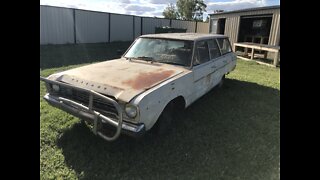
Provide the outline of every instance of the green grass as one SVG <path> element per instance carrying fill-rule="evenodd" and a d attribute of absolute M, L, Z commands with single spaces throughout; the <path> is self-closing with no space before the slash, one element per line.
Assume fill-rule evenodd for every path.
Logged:
<path fill-rule="evenodd" d="M 79 119 L 48 105 L 42 98 L 45 93 L 45 87 L 41 81 L 40 86 L 40 179 L 185 179 L 232 179 L 261 180 L 280 179 L 280 90 L 279 69 L 268 67 L 251 62 L 239 60 L 236 69 L 228 75 L 222 89 L 214 89 L 189 107 L 174 125 L 174 131 L 162 137 L 153 136 L 149 134 L 138 140 L 124 136 L 114 142 L 107 142 L 96 136 L 88 128 L 81 124 Z M 46 76 L 56 71 L 64 70 L 75 66 L 65 67 L 45 70 L 40 72 L 41 75 Z"/>
<path fill-rule="evenodd" d="M 75 44 L 77 45 L 72 44 L 62 45 L 40 45 L 40 68 L 44 69 L 56 67 L 86 63 L 90 63 L 98 61 L 102 61 L 116 58 L 121 57 L 117 54 L 117 50 L 122 50 L 123 52 L 129 47 L 132 42 L 114 42 L 110 43 L 104 43 L 82 44 Z"/>

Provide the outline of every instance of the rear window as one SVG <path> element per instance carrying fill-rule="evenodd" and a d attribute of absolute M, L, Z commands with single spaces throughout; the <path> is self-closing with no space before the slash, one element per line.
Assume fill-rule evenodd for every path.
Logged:
<path fill-rule="evenodd" d="M 221 50 L 222 55 L 227 53 L 232 52 L 230 44 L 228 39 L 226 38 L 218 38 L 217 41 Z"/>
<path fill-rule="evenodd" d="M 215 39 L 210 40 L 208 42 L 209 50 L 211 57 L 211 59 L 214 59 L 220 56 L 221 56 L 219 48 L 217 43 Z"/>

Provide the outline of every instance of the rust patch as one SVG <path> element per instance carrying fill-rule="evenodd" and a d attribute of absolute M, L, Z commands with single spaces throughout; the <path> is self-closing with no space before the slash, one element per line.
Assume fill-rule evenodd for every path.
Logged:
<path fill-rule="evenodd" d="M 133 79 L 127 80 L 122 82 L 122 83 L 130 86 L 135 90 L 144 89 L 148 88 L 156 83 L 161 81 L 171 76 L 174 72 L 174 70 L 170 70 L 160 71 L 163 69 L 159 69 L 159 71 L 153 72 L 149 72 L 147 73 L 143 72 Z"/>

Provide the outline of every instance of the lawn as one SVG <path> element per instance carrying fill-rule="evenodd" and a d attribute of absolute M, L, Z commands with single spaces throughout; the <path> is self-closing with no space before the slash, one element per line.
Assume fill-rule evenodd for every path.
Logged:
<path fill-rule="evenodd" d="M 76 118 L 48 105 L 42 98 L 45 93 L 44 83 L 40 82 L 40 179 L 185 179 L 228 179 L 263 180 L 280 179 L 280 87 L 279 68 L 273 68 L 246 61 L 238 60 L 237 69 L 228 75 L 222 88 L 216 88 L 190 106 L 180 118 L 176 119 L 173 132 L 161 137 L 157 137 L 147 133 L 143 138 L 138 140 L 124 136 L 114 142 L 107 142 L 96 136 Z M 54 72 L 71 68 L 76 66 L 64 67 L 44 70 L 39 73 L 43 76 L 47 76 Z"/>

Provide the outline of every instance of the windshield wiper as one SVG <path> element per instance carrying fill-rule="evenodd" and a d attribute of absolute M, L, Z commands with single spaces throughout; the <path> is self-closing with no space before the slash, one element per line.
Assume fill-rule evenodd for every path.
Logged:
<path fill-rule="evenodd" d="M 131 57 L 125 57 L 127 61 L 128 59 L 129 61 L 133 58 Z"/>
<path fill-rule="evenodd" d="M 129 57 L 129 59 L 139 59 L 147 61 L 151 61 L 152 64 L 154 62 L 154 58 L 152 57 L 144 56 L 140 56 L 138 57 Z"/>
<path fill-rule="evenodd" d="M 138 57 L 124 57 L 128 60 L 135 59 L 145 60 L 146 61 L 151 61 L 152 64 L 154 62 L 154 58 L 152 57 L 144 56 L 140 56 Z"/>
<path fill-rule="evenodd" d="M 142 59 L 148 61 L 154 61 L 154 58 L 152 57 L 144 56 L 135 57 L 138 59 Z"/>
<path fill-rule="evenodd" d="M 173 62 L 164 61 L 159 63 L 171 64 L 173 65 L 177 65 L 186 66 L 184 64 Z"/>

